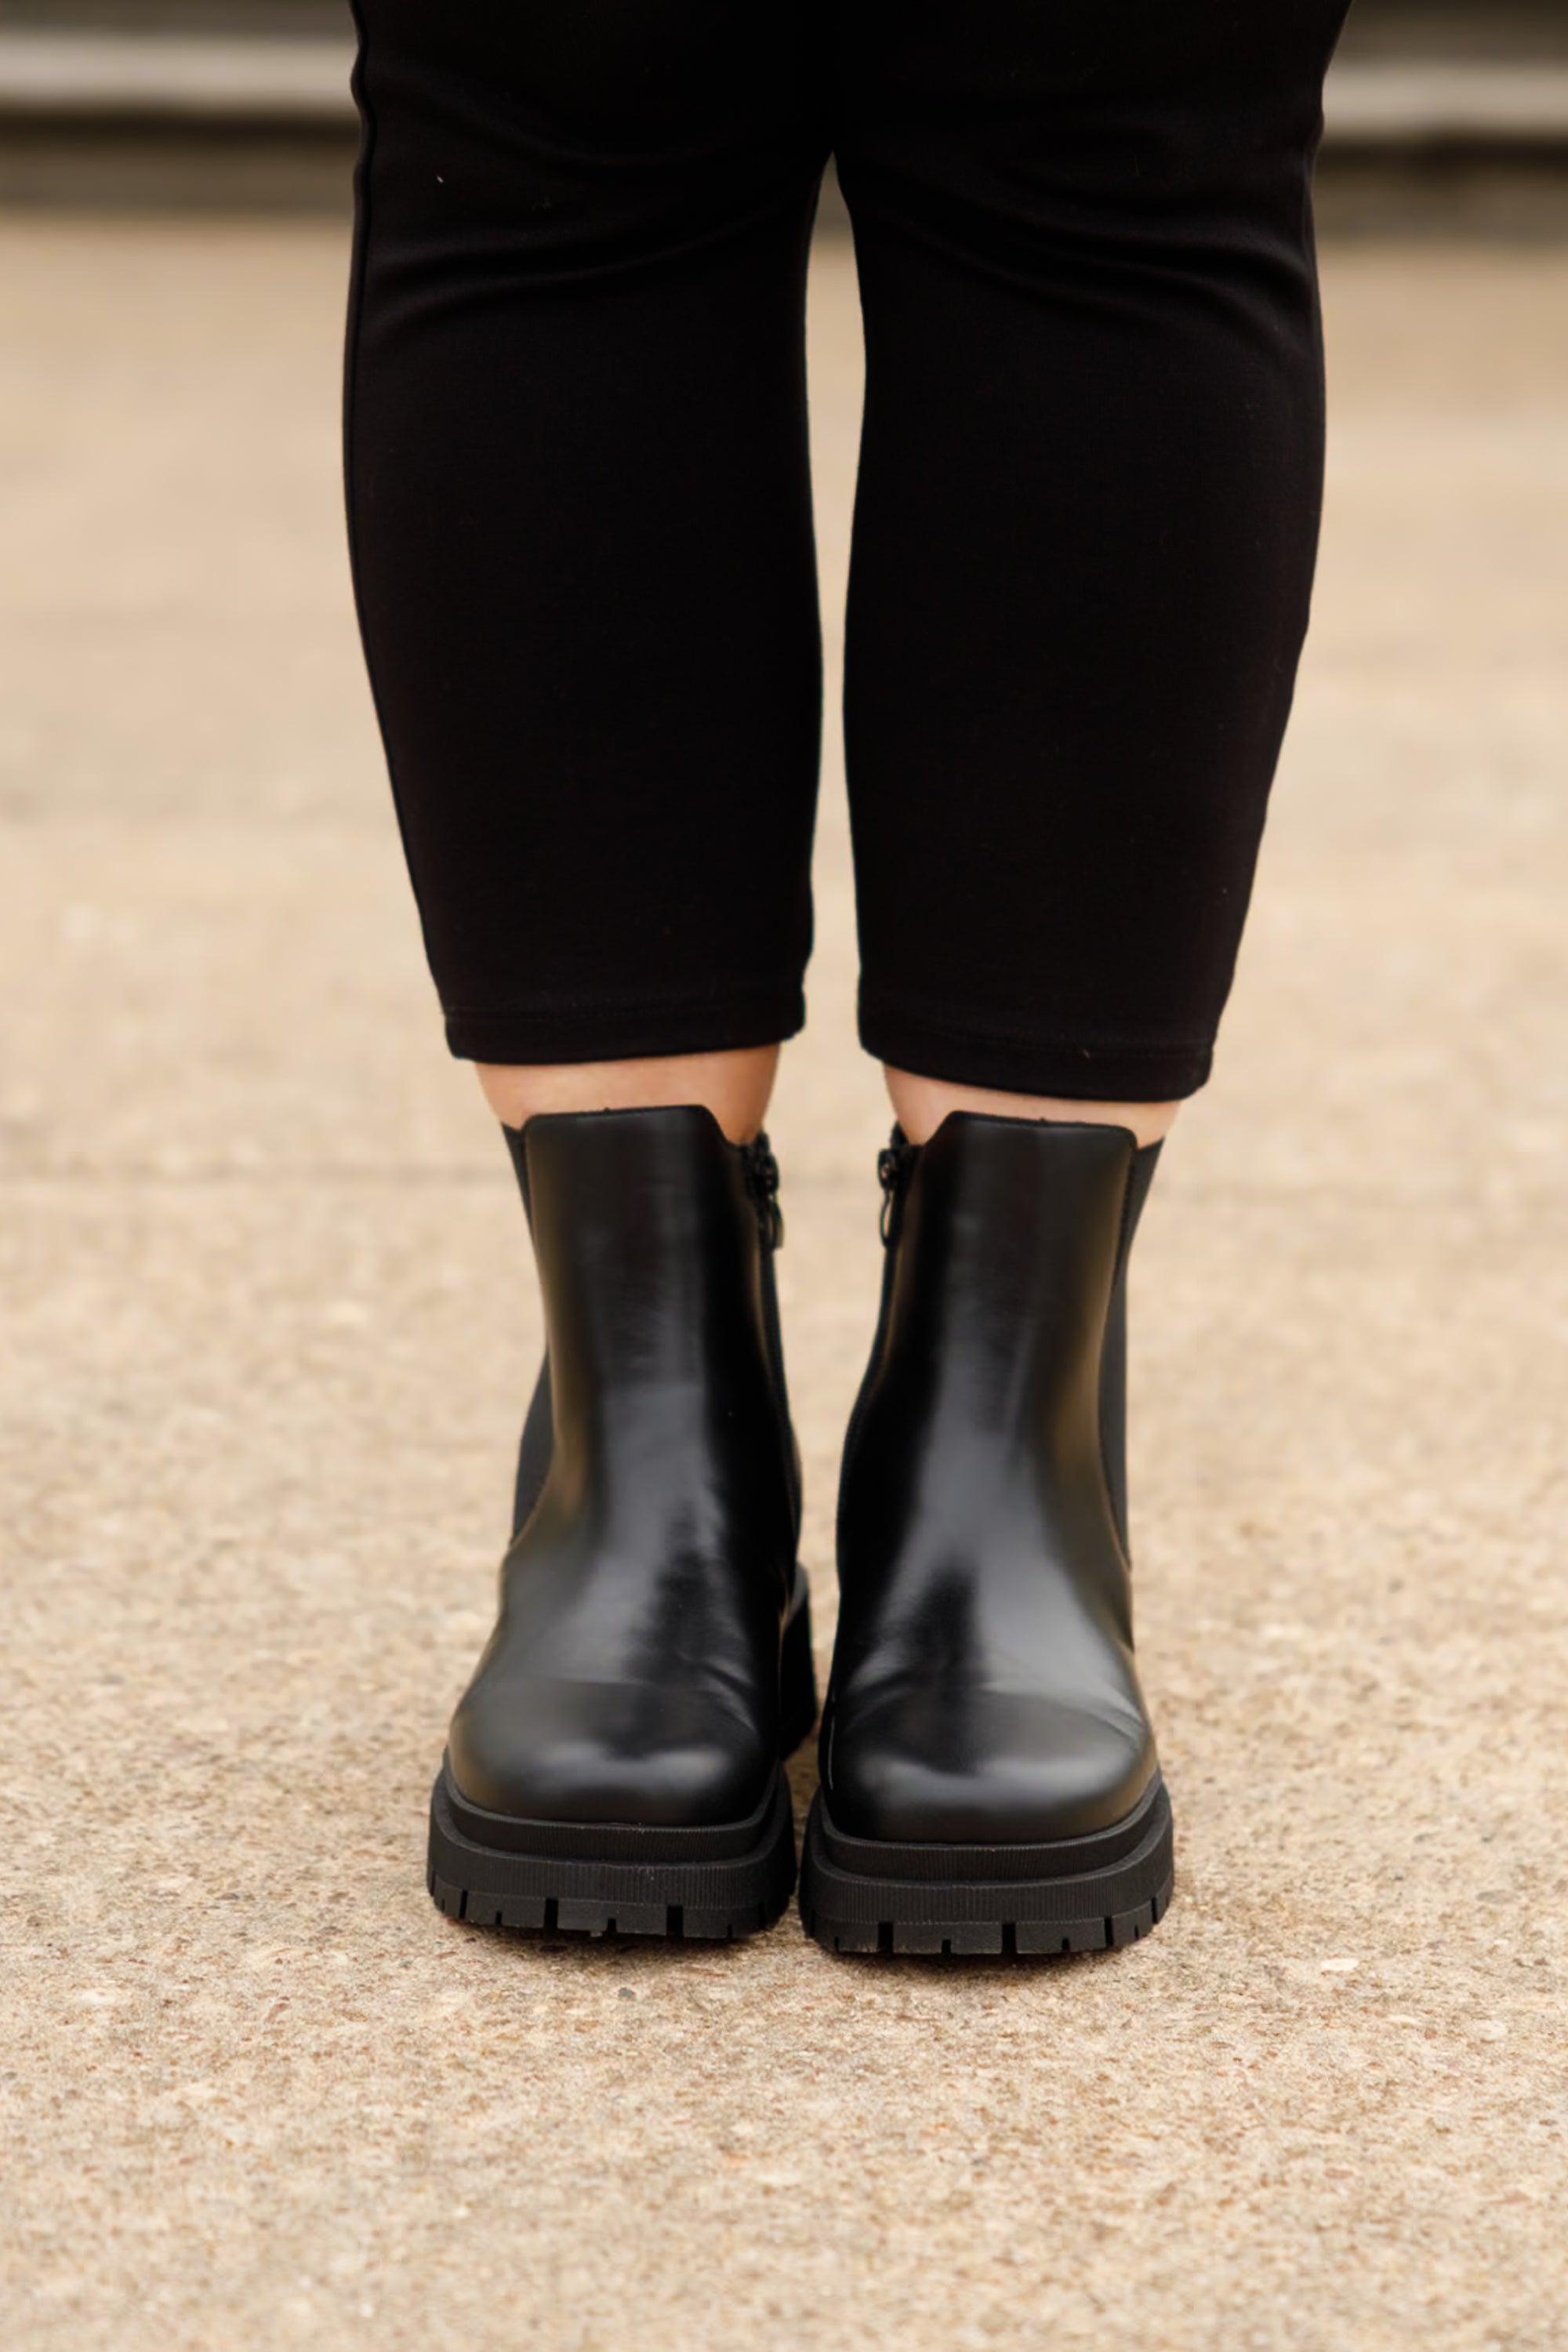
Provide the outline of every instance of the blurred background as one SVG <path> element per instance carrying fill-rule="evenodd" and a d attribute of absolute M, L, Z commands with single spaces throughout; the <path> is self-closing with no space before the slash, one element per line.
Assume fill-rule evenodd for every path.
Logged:
<path fill-rule="evenodd" d="M 345 10 L 331 0 L 0 0 L 0 1630 L 4 1649 L 0 2124 L 10 2147 L 0 2263 L 28 2351 L 275 2344 L 510 2345 L 526 2311 L 552 2352 L 716 2341 L 760 2347 L 1072 2346 L 1137 2333 L 1169 2350 L 1532 2352 L 1561 2344 L 1568 2257 L 1560 2219 L 1568 2074 L 1568 4 L 1555 0 L 1359 0 L 1331 87 L 1320 185 L 1331 409 L 1327 512 L 1313 629 L 1215 1084 L 1183 1115 L 1138 1251 L 1132 1433 L 1141 1650 L 1182 1828 L 1177 1906 L 1147 1945 L 1066 1970 L 846 1973 L 785 1924 L 751 1952 L 684 1955 L 478 1938 L 434 1916 L 421 1884 L 426 1778 L 489 1616 L 518 1420 L 540 1341 L 514 1189 L 469 1077 L 446 1058 L 395 839 L 349 599 L 337 467 L 352 126 Z M 851 1035 L 855 949 L 840 762 L 828 728 L 809 1032 L 788 1054 L 774 1120 L 790 1229 L 781 1270 L 809 1503 L 805 1550 L 826 1656 L 837 1452 L 875 1312 L 880 1089 Z M 812 271 L 812 419 L 832 710 L 861 384 L 853 255 L 830 198 Z"/>
<path fill-rule="evenodd" d="M 353 135 L 344 90 L 349 37 L 347 0 L 0 0 L 0 114 L 6 125 L 0 199 L 248 205 L 341 212 L 345 202 L 343 163 Z M 1503 223 L 1525 236 L 1564 219 L 1564 155 L 1568 153 L 1568 8 L 1562 0 L 1355 0 L 1331 89 L 1321 194 L 1329 228 Z"/>

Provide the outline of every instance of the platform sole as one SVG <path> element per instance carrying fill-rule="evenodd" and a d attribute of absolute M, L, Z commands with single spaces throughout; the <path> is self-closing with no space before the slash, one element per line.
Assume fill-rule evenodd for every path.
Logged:
<path fill-rule="evenodd" d="M 1170 1906 L 1173 1882 L 1173 1830 L 1168 1796 L 1158 1780 L 1127 1821 L 1093 1838 L 1008 1847 L 903 1845 L 847 1838 L 836 1832 L 819 1793 L 808 1822 L 801 1868 L 800 1909 L 805 1930 L 831 1953 L 955 1956 L 1070 1954 L 1125 1947 L 1151 1931 Z"/>
<path fill-rule="evenodd" d="M 522 1838 L 531 1830 L 552 1847 L 569 1837 L 574 1851 L 529 1851 L 482 1843 L 459 1826 L 458 1813 L 469 1817 L 444 1767 L 433 1790 L 427 1883 L 432 1898 L 447 1916 L 478 1927 L 726 1941 L 773 1925 L 787 1906 L 795 1882 L 794 1824 L 788 1786 L 781 1767 L 763 1809 L 755 1843 L 737 1853 L 703 1854 L 720 1832 L 694 1835 L 682 1854 L 679 1832 L 607 1824 L 596 1840 L 591 1827 L 550 1823 L 513 1825 Z"/>

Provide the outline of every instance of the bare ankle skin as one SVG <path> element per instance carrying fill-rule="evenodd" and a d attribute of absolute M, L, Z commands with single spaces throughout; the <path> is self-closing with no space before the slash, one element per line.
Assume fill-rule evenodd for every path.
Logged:
<path fill-rule="evenodd" d="M 900 1128 L 913 1144 L 925 1143 L 952 1111 L 972 1112 L 994 1117 L 1058 1122 L 1106 1124 L 1131 1129 L 1141 1147 L 1163 1139 L 1172 1131 L 1181 1103 L 1122 1103 L 1024 1096 L 978 1087 L 957 1086 L 888 1067 L 885 1071 L 886 1085 Z"/>
<path fill-rule="evenodd" d="M 531 1066 L 476 1066 L 479 1083 L 491 1110 L 507 1126 L 518 1129 L 537 1115 L 699 1104 L 708 1108 L 731 1143 L 752 1141 L 763 1123 L 782 1050 L 776 1045 L 728 1052 L 595 1063 Z"/>

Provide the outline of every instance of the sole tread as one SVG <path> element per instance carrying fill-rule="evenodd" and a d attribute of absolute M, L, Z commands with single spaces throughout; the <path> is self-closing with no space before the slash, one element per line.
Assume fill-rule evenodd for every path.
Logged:
<path fill-rule="evenodd" d="M 754 1934 L 773 1926 L 787 1907 L 795 1881 L 795 1847 L 788 1790 L 781 1770 L 763 1842 L 754 1851 L 728 1859 L 682 1862 L 662 1853 L 654 1861 L 596 1858 L 590 1853 L 542 1855 L 503 1852 L 477 1844 L 458 1830 L 445 1792 L 445 1769 L 432 1794 L 427 1889 L 437 1908 L 448 1919 L 482 1930 L 510 1929 L 578 1936 L 595 1940 L 610 1937 L 721 1942 Z"/>
<path fill-rule="evenodd" d="M 884 1877 L 843 1869 L 828 1860 L 820 1795 L 814 1806 L 802 1862 L 801 1916 L 805 1932 L 833 1954 L 926 1957 L 1061 1957 L 1124 1948 L 1152 1931 L 1169 1906 L 1173 1888 L 1173 1838 L 1168 1801 L 1159 1789 L 1144 1830 L 1137 1814 L 1129 1818 L 1139 1841 L 1118 1860 L 1090 1874 L 1016 1879 Z M 900 1849 L 890 1849 L 889 1864 L 899 1861 Z"/>

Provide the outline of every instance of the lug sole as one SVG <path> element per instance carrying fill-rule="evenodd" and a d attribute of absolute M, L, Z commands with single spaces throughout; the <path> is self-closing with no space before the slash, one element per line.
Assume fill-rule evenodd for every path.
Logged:
<path fill-rule="evenodd" d="M 427 1885 L 432 1899 L 446 1916 L 475 1927 L 582 1934 L 595 1938 L 612 1935 L 725 1941 L 761 1931 L 774 1924 L 787 1907 L 796 1875 L 793 1813 L 784 1769 L 777 1773 L 759 1843 L 744 1853 L 710 1860 L 682 1860 L 672 1851 L 669 1830 L 646 1832 L 647 1860 L 637 1859 L 637 1831 L 616 1824 L 601 1841 L 615 1847 L 615 1855 L 595 1855 L 594 1825 L 573 1826 L 574 1852 L 543 1853 L 507 1851 L 478 1843 L 458 1828 L 445 1764 L 432 1795 Z"/>
<path fill-rule="evenodd" d="M 1168 1797 L 1162 1783 L 1148 1806 L 1148 1825 L 1129 1850 L 1105 1867 L 1073 1870 L 1075 1840 L 1031 1848 L 962 1848 L 963 1875 L 932 1875 L 933 1850 L 888 1844 L 878 1849 L 876 1873 L 839 1867 L 827 1850 L 833 1834 L 819 1794 L 808 1822 L 801 1868 L 800 1909 L 804 1929 L 829 1952 L 845 1955 L 902 1954 L 937 1957 L 1065 1955 L 1125 1948 L 1152 1930 L 1168 1909 L 1173 1892 L 1173 1831 Z M 898 1874 L 902 1857 L 911 1875 Z M 984 1875 L 990 1856 L 996 1874 Z"/>
<path fill-rule="evenodd" d="M 765 1930 L 784 1914 L 795 1886 L 796 1872 L 793 1809 L 782 1761 L 754 1845 L 740 1853 L 703 1859 L 700 1849 L 715 1842 L 711 1828 L 693 1832 L 693 1852 L 681 1858 L 679 1832 L 633 1826 L 547 1823 L 549 1853 L 484 1843 L 459 1826 L 458 1800 L 445 1761 L 431 1795 L 427 1890 L 443 1916 L 479 1927 L 723 1942 Z M 808 1591 L 798 1569 L 781 1652 L 781 1749 L 786 1759 L 810 1736 L 817 1713 Z"/>

